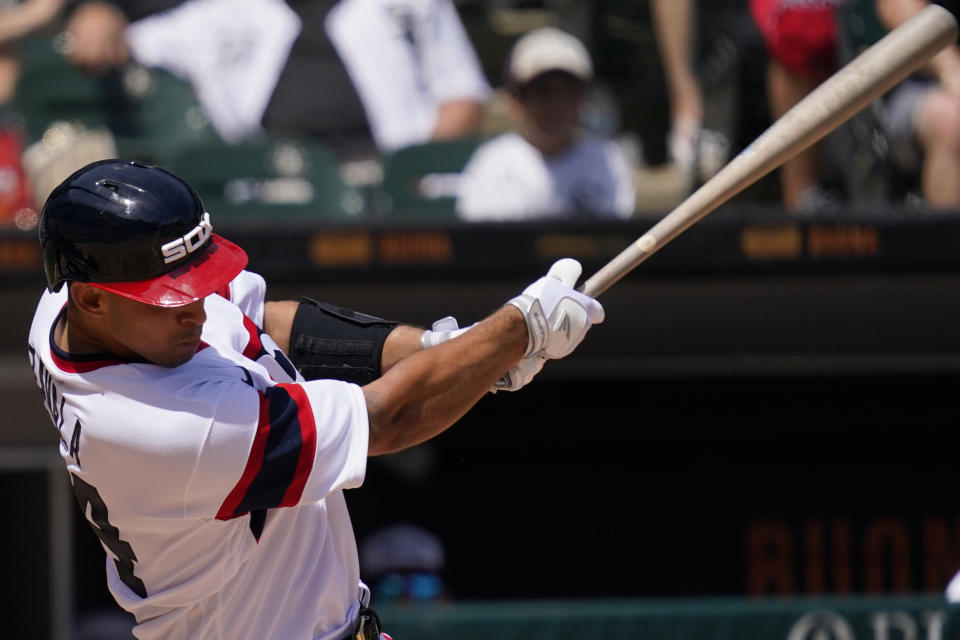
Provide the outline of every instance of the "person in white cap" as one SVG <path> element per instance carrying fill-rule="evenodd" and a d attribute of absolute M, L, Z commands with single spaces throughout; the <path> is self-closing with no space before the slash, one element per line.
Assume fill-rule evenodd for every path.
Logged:
<path fill-rule="evenodd" d="M 486 141 L 477 148 L 462 172 L 456 209 L 459 217 L 467 221 L 493 221 L 583 217 L 626 219 L 634 215 L 635 203 L 632 168 L 623 150 L 614 141 L 581 131 L 579 120 L 593 75 L 593 65 L 587 48 L 573 35 L 552 27 L 545 27 L 531 31 L 519 39 L 511 51 L 508 68 L 509 105 L 519 123 L 517 130 L 505 132 Z"/>

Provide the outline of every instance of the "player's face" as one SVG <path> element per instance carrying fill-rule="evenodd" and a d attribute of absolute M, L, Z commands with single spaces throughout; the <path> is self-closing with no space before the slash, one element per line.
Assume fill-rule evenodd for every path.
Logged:
<path fill-rule="evenodd" d="M 105 302 L 109 307 L 104 319 L 112 336 L 111 350 L 118 355 L 128 357 L 138 356 L 158 365 L 172 367 L 185 363 L 194 355 L 199 345 L 202 328 L 206 318 L 203 300 L 177 307 L 159 307 L 138 302 L 113 294 L 108 294 Z"/>

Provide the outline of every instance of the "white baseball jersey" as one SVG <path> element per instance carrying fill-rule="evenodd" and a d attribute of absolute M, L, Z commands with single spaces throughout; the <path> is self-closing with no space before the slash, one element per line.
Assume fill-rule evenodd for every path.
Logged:
<path fill-rule="evenodd" d="M 467 221 L 498 221 L 569 217 L 576 212 L 586 212 L 594 216 L 624 219 L 632 217 L 635 207 L 635 193 L 629 160 L 617 143 L 595 136 L 584 136 L 566 151 L 546 158 L 521 135 L 515 132 L 505 132 L 485 142 L 476 149 L 460 176 L 456 209 L 459 217 Z"/>
<path fill-rule="evenodd" d="M 368 422 L 362 390 L 354 384 L 330 380 L 305 381 L 275 344 L 261 329 L 265 286 L 261 277 L 244 271 L 231 284 L 226 296 L 212 295 L 205 300 L 206 321 L 199 350 L 188 363 L 172 368 L 123 360 L 109 354 L 72 356 L 57 348 L 52 333 L 66 306 L 66 289 L 42 295 L 29 335 L 30 361 L 60 439 L 60 448 L 78 498 L 105 550 L 108 587 L 118 603 L 137 618 L 134 634 L 140 639 L 340 639 L 368 592 L 360 580 L 356 545 L 342 490 L 361 485 L 366 469 Z"/>
<path fill-rule="evenodd" d="M 325 22 L 326 31 L 341 57 L 362 102 L 376 143 L 381 150 L 388 151 L 430 140 L 436 123 L 439 105 L 449 100 L 470 99 L 485 103 L 491 91 L 475 51 L 452 0 L 341 0 L 329 13 Z"/>

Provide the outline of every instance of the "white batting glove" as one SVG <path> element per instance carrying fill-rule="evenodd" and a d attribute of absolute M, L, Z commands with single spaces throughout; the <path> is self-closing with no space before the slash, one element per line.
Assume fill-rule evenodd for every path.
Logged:
<path fill-rule="evenodd" d="M 538 353 L 550 359 L 558 359 L 570 354 L 583 339 L 591 326 L 602 322 L 605 314 L 602 306 L 598 301 L 572 288 L 582 272 L 581 264 L 574 259 L 567 258 L 556 261 L 547 274 L 526 288 L 522 294 L 507 302 L 516 307 L 523 313 L 529 332 L 529 342 L 524 358 Z"/>
<path fill-rule="evenodd" d="M 516 365 L 507 371 L 495 384 L 490 391 L 495 394 L 498 391 L 515 391 L 521 388 L 530 382 L 536 374 L 540 372 L 544 365 L 547 358 L 541 353 L 537 353 L 524 358 Z"/>
<path fill-rule="evenodd" d="M 495 393 L 500 390 L 509 391 L 515 391 L 526 385 L 541 370 L 546 359 L 542 354 L 535 354 L 525 358 L 507 372 L 491 387 L 490 392 Z M 434 322 L 430 330 L 425 330 L 421 336 L 421 344 L 424 349 L 435 346 L 462 334 L 475 325 L 459 329 L 457 320 L 450 315 Z"/>

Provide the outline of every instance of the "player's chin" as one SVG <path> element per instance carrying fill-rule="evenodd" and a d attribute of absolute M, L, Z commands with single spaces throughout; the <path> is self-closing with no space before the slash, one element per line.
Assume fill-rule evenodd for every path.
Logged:
<path fill-rule="evenodd" d="M 197 351 L 199 344 L 199 340 L 185 343 L 180 343 L 173 346 L 150 360 L 160 366 L 172 368 L 177 367 L 191 360 Z"/>

